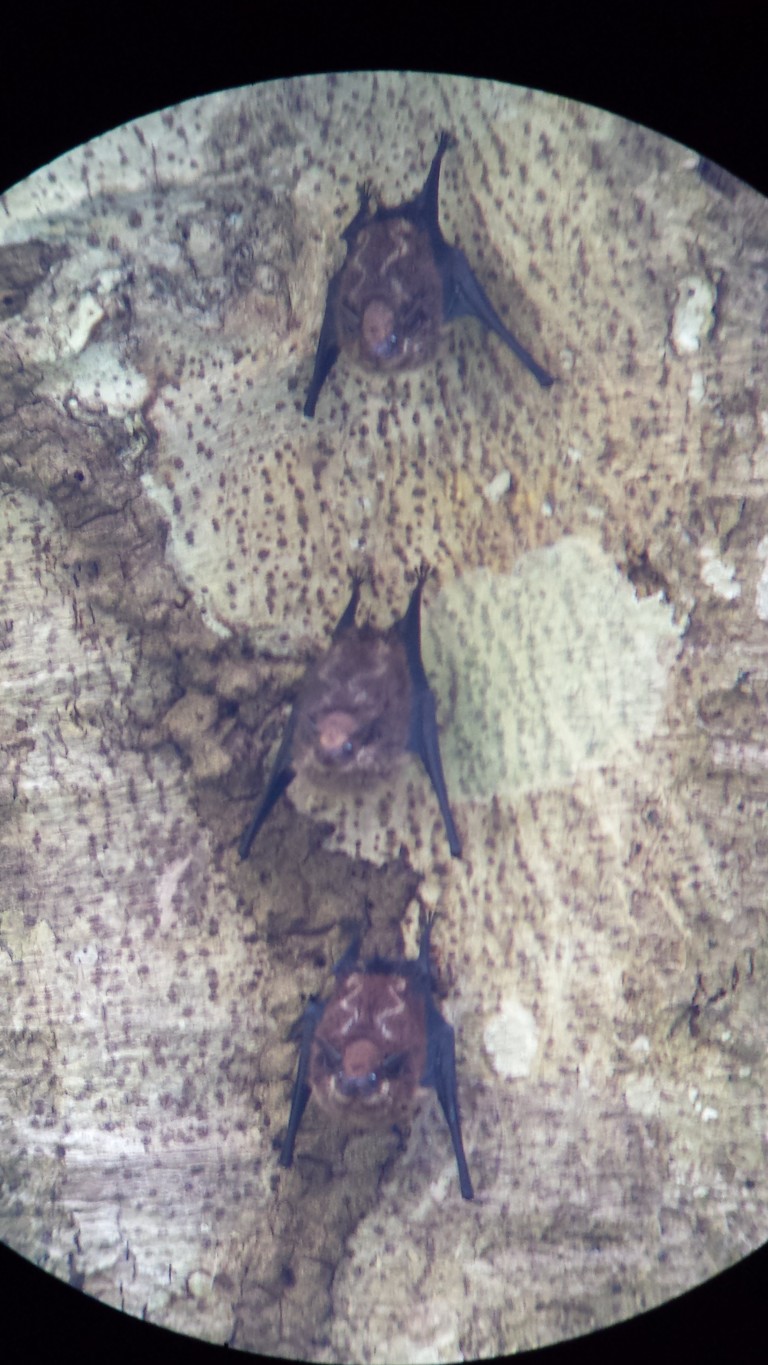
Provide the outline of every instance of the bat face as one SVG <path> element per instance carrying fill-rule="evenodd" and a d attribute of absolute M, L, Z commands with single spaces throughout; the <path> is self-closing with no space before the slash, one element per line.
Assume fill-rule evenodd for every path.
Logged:
<path fill-rule="evenodd" d="M 461 250 L 446 243 L 439 225 L 438 196 L 441 159 L 455 139 L 443 131 L 424 186 L 415 198 L 392 208 L 380 204 L 372 213 L 370 187 L 359 186 L 359 209 L 343 233 L 348 255 L 340 271 L 330 280 L 313 373 L 304 408 L 304 415 L 312 418 L 321 388 L 342 350 L 367 369 L 391 372 L 420 366 L 435 357 L 443 325 L 460 316 L 473 316 L 499 337 L 545 388 L 554 381 L 519 342 L 496 312 Z"/>
<path fill-rule="evenodd" d="M 340 277 L 336 305 L 336 329 L 340 343 L 358 363 L 372 370 L 392 371 L 417 367 L 431 359 L 436 354 L 443 318 L 443 291 L 428 232 L 402 217 L 378 221 L 375 217 L 357 235 Z"/>
<path fill-rule="evenodd" d="M 403 1121 L 422 1087 L 434 1087 L 447 1122 L 453 1144 L 462 1196 L 472 1200 L 473 1190 L 463 1146 L 457 1096 L 453 1029 L 442 1017 L 433 999 L 430 960 L 430 937 L 434 916 L 427 917 L 423 925 L 417 959 L 396 961 L 376 957 L 364 965 L 358 962 L 359 942 L 355 939 L 335 969 L 336 985 L 327 1002 L 311 1001 L 302 1020 L 300 1054 L 287 1131 L 278 1161 L 285 1167 L 291 1167 L 297 1134 L 309 1097 L 335 1122 L 346 1127 L 367 1129 Z"/>
<path fill-rule="evenodd" d="M 461 857 L 461 845 L 448 800 L 439 749 L 435 703 L 422 663 L 420 645 L 420 608 L 422 592 L 429 570 L 422 564 L 405 615 L 385 632 L 354 624 L 361 582 L 355 580 L 351 599 L 337 625 L 328 652 L 306 673 L 260 805 L 238 844 L 241 858 L 247 857 L 255 837 L 280 797 L 300 771 L 319 782 L 390 777 L 409 750 L 420 757 L 434 788 L 446 828 L 451 855 Z"/>
<path fill-rule="evenodd" d="M 413 986 L 407 977 L 368 970 L 351 972 L 337 983 L 333 996 L 327 1003 L 312 1040 L 309 1083 L 317 1104 L 333 1117 L 363 1126 L 393 1123 L 408 1113 L 426 1064 L 426 1028 L 423 996 Z"/>
<path fill-rule="evenodd" d="M 396 637 L 351 629 L 335 639 L 325 657 L 308 672 L 299 697 L 293 753 L 293 767 L 307 772 L 314 780 L 357 775 L 389 777 L 408 746 L 411 685 L 404 648 Z"/>

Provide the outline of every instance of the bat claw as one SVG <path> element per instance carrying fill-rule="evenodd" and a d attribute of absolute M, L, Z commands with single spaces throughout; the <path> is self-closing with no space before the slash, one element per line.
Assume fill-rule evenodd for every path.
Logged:
<path fill-rule="evenodd" d="M 350 570 L 350 579 L 352 590 L 358 590 L 365 585 L 372 586 L 373 582 L 373 565 L 369 562 L 365 562 L 361 566 Z"/>
<path fill-rule="evenodd" d="M 420 917 L 420 931 L 418 959 L 423 969 L 431 981 L 432 975 L 431 952 L 431 935 L 435 921 L 439 916 L 439 911 L 428 911 Z"/>
<path fill-rule="evenodd" d="M 426 559 L 422 559 L 417 569 L 416 573 L 417 585 L 421 588 L 429 578 L 436 575 L 436 570 L 430 565 Z"/>

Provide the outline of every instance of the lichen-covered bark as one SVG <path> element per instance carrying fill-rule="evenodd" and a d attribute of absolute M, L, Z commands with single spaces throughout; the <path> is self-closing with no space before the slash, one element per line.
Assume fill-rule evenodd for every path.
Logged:
<path fill-rule="evenodd" d="M 726 194 L 698 175 L 696 155 L 621 120 L 550 97 L 448 78 L 384 75 L 308 79 L 210 97 L 117 131 L 63 159 L 5 196 L 0 219 L 0 466 L 4 552 L 0 715 L 0 1234 L 15 1249 L 100 1298 L 178 1330 L 292 1358 L 426 1361 L 492 1354 L 583 1332 L 664 1300 L 737 1259 L 766 1238 L 766 700 L 768 424 L 764 201 L 738 184 Z M 290 1172 L 276 1166 L 295 1056 L 288 1030 L 362 918 L 368 950 L 413 953 L 419 906 L 442 911 L 434 934 L 457 1044 L 465 1139 L 477 1199 L 462 1201 L 442 1115 L 426 1099 L 403 1146 L 395 1134 L 343 1137 L 309 1109 Z M 451 861 L 430 784 L 414 761 L 388 786 L 345 799 L 294 787 L 241 864 L 235 844 L 259 794 L 305 664 L 323 648 L 348 595 L 349 567 L 372 566 L 371 617 L 382 626 L 400 615 L 422 556 L 438 570 L 424 600 L 424 658 L 437 699 L 447 783 L 465 855 Z M 301 416 L 328 278 L 344 253 L 337 237 L 367 176 L 390 204 L 418 189 L 443 127 L 458 138 L 444 165 L 440 216 L 514 332 L 559 378 L 548 393 L 471 320 L 453 324 L 433 365 L 390 380 L 337 363 L 311 423 Z"/>

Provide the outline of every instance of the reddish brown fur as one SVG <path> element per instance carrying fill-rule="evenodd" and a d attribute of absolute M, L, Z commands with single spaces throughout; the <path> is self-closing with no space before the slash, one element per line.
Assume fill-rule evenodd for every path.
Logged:
<path fill-rule="evenodd" d="M 327 1004 L 314 1036 L 309 1077 L 315 1099 L 327 1113 L 365 1126 L 393 1122 L 410 1108 L 426 1064 L 427 1048 L 424 997 L 407 978 L 396 974 L 356 971 L 341 978 Z M 345 1096 L 340 1087 L 342 1077 L 360 1076 L 378 1070 L 386 1058 L 406 1054 L 396 1075 L 381 1078 L 370 1094 Z M 331 1052 L 341 1056 L 340 1066 L 329 1065 L 328 1057 Z"/>
<path fill-rule="evenodd" d="M 325 380 L 343 349 L 369 369 L 391 372 L 419 366 L 432 359 L 437 352 L 442 325 L 459 316 L 473 316 L 499 337 L 545 388 L 554 380 L 534 359 L 501 320 L 460 248 L 449 246 L 440 230 L 438 200 L 440 168 L 444 153 L 456 140 L 443 130 L 423 187 L 414 198 L 394 207 L 381 204 L 371 212 L 371 186 L 359 185 L 359 209 L 342 234 L 348 249 L 346 261 L 330 281 L 312 378 L 304 405 L 304 416 L 312 417 Z"/>
<path fill-rule="evenodd" d="M 404 616 L 385 631 L 355 624 L 361 579 L 355 578 L 351 598 L 337 625 L 329 651 L 308 670 L 295 704 L 261 802 L 239 840 L 240 857 L 247 857 L 252 843 L 277 801 L 300 771 L 312 780 L 333 778 L 343 784 L 356 777 L 365 781 L 392 776 L 402 756 L 412 751 L 420 756 L 437 796 L 452 856 L 461 857 L 461 842 L 450 810 L 439 751 L 435 705 L 421 659 L 420 636 L 421 593 L 430 570 L 422 563 Z"/>
<path fill-rule="evenodd" d="M 337 326 L 340 342 L 362 365 L 373 369 L 391 371 L 420 366 L 433 357 L 437 350 L 443 319 L 443 286 L 428 233 L 404 218 L 395 218 L 369 224 L 359 232 L 342 273 L 337 310 Z M 379 305 L 373 316 L 381 327 L 385 311 L 391 315 L 391 331 L 396 341 L 390 354 L 375 353 L 366 336 L 362 323 L 372 305 Z M 417 316 L 420 324 L 414 329 L 410 325 Z"/>
<path fill-rule="evenodd" d="M 408 1112 L 415 1094 L 423 1087 L 435 1089 L 453 1143 L 462 1197 L 469 1200 L 475 1196 L 463 1146 L 456 1082 L 454 1030 L 438 1011 L 434 1000 L 430 956 L 430 938 L 435 916 L 429 915 L 422 924 L 417 958 L 392 961 L 377 956 L 364 965 L 359 962 L 359 940 L 355 938 L 335 968 L 336 984 L 326 1004 L 311 998 L 301 1021 L 301 1044 L 288 1124 L 279 1159 L 283 1168 L 292 1166 L 295 1142 L 307 1103 L 313 1095 L 320 1108 L 346 1124 L 364 1129 L 383 1124 L 398 1125 Z"/>
<path fill-rule="evenodd" d="M 298 706 L 293 752 L 294 767 L 306 769 L 314 780 L 335 771 L 346 777 L 355 772 L 378 776 L 389 776 L 407 749 L 410 722 L 411 686 L 405 651 L 399 639 L 362 630 L 342 634 L 306 676 Z M 352 748 L 347 754 L 332 740 L 346 737 Z"/>

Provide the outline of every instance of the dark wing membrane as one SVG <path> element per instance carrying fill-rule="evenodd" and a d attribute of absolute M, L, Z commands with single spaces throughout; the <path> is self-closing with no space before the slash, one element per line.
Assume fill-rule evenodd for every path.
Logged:
<path fill-rule="evenodd" d="M 495 333 L 520 360 L 533 375 L 542 387 L 549 387 L 554 381 L 553 377 L 541 367 L 503 323 L 474 274 L 461 249 L 446 245 L 439 254 L 438 265 L 443 279 L 444 295 L 444 314 L 446 321 L 462 316 L 471 316 L 477 319 L 488 329 Z"/>
<path fill-rule="evenodd" d="M 295 777 L 295 772 L 290 762 L 295 726 L 295 707 L 289 719 L 284 736 L 274 763 L 263 798 L 250 823 L 242 834 L 238 847 L 240 859 L 247 858 L 254 840 L 277 802 Z"/>
<path fill-rule="evenodd" d="M 454 1030 L 441 1015 L 429 996 L 425 1001 L 426 1007 L 428 1046 L 428 1060 L 422 1084 L 435 1089 L 451 1135 L 458 1171 L 462 1197 L 469 1200 L 475 1196 L 463 1146 L 458 1105 L 455 1060 Z"/>
<path fill-rule="evenodd" d="M 286 1136 L 283 1142 L 278 1160 L 281 1166 L 290 1167 L 292 1163 L 295 1141 L 311 1093 L 308 1081 L 311 1049 L 315 1031 L 324 1010 L 324 1005 L 320 1002 L 312 1000 L 308 1005 L 301 1020 L 301 1042 L 297 1072 L 292 1094 L 291 1106 Z"/>
<path fill-rule="evenodd" d="M 341 272 L 333 277 L 329 283 L 323 320 L 315 358 L 314 368 L 307 394 L 303 411 L 306 417 L 313 418 L 318 397 L 323 386 L 340 353 L 340 348 L 337 335 L 336 306 L 340 276 Z"/>
<path fill-rule="evenodd" d="M 455 140 L 451 134 L 443 131 L 440 136 L 437 150 L 433 159 L 425 182 L 418 194 L 413 199 L 391 208 L 380 206 L 377 210 L 375 216 L 379 221 L 401 217 L 410 221 L 419 229 L 427 232 L 436 254 L 445 244 L 439 225 L 439 182 L 442 159 L 446 151 L 455 144 Z"/>
<path fill-rule="evenodd" d="M 422 590 L 429 572 L 426 566 L 422 566 L 405 615 L 397 624 L 397 630 L 405 649 L 412 689 L 411 718 L 408 748 L 421 759 L 436 794 L 445 826 L 452 856 L 461 858 L 461 844 L 449 804 L 439 748 L 435 701 L 423 665 L 420 640 L 420 614 Z"/>
<path fill-rule="evenodd" d="M 462 853 L 461 841 L 457 831 L 450 807 L 441 760 L 438 737 L 435 700 L 431 691 L 429 687 L 418 692 L 414 689 L 411 718 L 411 730 L 408 748 L 420 757 L 436 795 L 448 838 L 450 852 L 453 857 L 460 858 Z"/>

